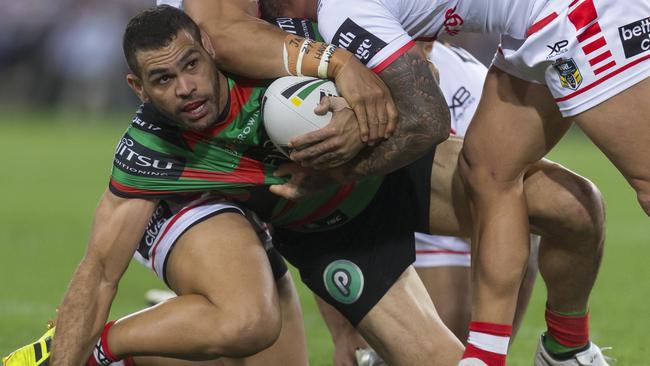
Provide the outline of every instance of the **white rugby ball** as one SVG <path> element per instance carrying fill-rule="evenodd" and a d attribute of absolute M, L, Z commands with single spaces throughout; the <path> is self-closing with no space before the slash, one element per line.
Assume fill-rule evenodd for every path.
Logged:
<path fill-rule="evenodd" d="M 289 152 L 287 146 L 289 140 L 293 137 L 313 131 L 325 126 L 331 120 L 331 111 L 324 115 L 318 115 L 314 113 L 314 109 L 320 101 L 323 96 L 339 96 L 335 84 L 328 80 L 309 77 L 287 76 L 276 79 L 266 90 L 262 102 L 262 112 L 265 129 L 270 139 L 281 152 L 287 156 Z"/>

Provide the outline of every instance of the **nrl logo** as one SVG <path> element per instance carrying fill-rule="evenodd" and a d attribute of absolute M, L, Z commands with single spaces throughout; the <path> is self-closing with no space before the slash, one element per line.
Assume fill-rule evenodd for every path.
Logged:
<path fill-rule="evenodd" d="M 576 64 L 573 59 L 558 59 L 553 65 L 559 75 L 560 81 L 562 87 L 570 89 L 575 90 L 582 84 L 583 78 Z"/>

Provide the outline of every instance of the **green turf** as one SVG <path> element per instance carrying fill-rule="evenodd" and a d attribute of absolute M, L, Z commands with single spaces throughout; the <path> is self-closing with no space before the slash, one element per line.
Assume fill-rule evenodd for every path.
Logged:
<path fill-rule="evenodd" d="M 40 336 L 48 319 L 52 318 L 74 268 L 83 254 L 94 207 L 107 183 L 113 150 L 120 135 L 130 120 L 128 114 L 121 114 L 108 118 L 80 118 L 76 116 L 52 116 L 47 113 L 4 112 L 0 112 L 0 155 L 3 159 L 0 175 L 1 198 L 0 221 L 0 356 Z M 598 344 L 615 346 L 612 355 L 619 359 L 619 365 L 648 365 L 647 356 L 650 351 L 647 341 L 650 314 L 646 302 L 650 295 L 650 266 L 646 265 L 650 254 L 650 224 L 637 205 L 632 191 L 620 176 L 595 148 L 578 133 L 571 133 L 551 156 L 581 174 L 590 178 L 599 186 L 607 202 L 608 225 L 607 246 L 601 274 L 596 286 L 591 304 L 592 337 Z M 511 352 L 509 365 L 530 365 L 538 335 L 543 329 L 544 288 L 538 285 L 524 324 Z M 143 294 L 149 287 L 161 287 L 159 281 L 148 271 L 135 262 L 126 274 L 113 309 L 113 317 L 124 315 L 143 306 Z M 301 288 L 312 365 L 331 365 L 331 342 L 309 294 Z"/>

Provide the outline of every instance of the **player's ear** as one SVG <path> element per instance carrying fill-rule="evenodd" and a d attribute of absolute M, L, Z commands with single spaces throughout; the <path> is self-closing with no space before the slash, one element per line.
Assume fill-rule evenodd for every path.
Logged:
<path fill-rule="evenodd" d="M 126 79 L 127 79 L 127 83 L 137 96 L 143 103 L 148 101 L 148 99 L 145 92 L 144 91 L 142 82 L 140 78 L 134 74 L 130 73 L 128 73 Z"/>
<path fill-rule="evenodd" d="M 201 42 L 204 48 L 210 56 L 214 59 L 216 55 L 210 36 L 205 31 L 201 29 Z"/>

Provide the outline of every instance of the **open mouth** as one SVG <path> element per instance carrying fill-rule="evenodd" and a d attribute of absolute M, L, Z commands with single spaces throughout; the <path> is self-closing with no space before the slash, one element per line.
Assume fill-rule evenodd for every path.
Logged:
<path fill-rule="evenodd" d="M 192 120 L 197 120 L 205 116 L 208 112 L 206 104 L 206 100 L 198 100 L 200 101 L 191 102 L 184 105 L 181 111 L 188 116 Z"/>

